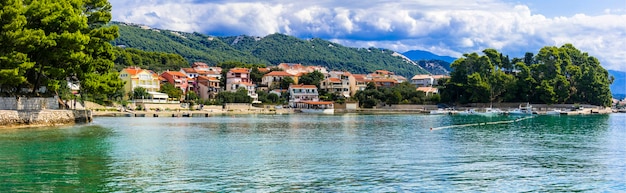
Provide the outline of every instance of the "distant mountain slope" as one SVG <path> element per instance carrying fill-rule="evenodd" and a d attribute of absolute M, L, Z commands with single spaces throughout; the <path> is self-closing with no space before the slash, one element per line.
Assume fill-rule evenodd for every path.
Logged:
<path fill-rule="evenodd" d="M 432 74 L 439 75 L 449 75 L 450 71 L 451 71 L 450 67 L 450 63 L 440 60 L 417 60 L 419 61 L 414 61 L 416 62 L 423 68 Z"/>
<path fill-rule="evenodd" d="M 353 73 L 368 73 L 382 69 L 391 71 L 409 78 L 416 74 L 424 74 L 428 72 L 409 59 L 391 50 L 375 48 L 352 48 L 320 39 L 303 40 L 295 37 L 281 34 L 274 34 L 264 37 L 242 36 L 214 37 L 196 33 L 187 33 L 156 29 L 152 29 L 145 26 L 115 22 L 114 25 L 118 25 L 120 29 L 120 37 L 112 42 L 113 44 L 148 51 L 166 52 L 179 54 L 190 62 L 201 61 L 213 65 L 221 62 L 236 61 L 247 63 L 273 65 L 281 63 L 301 63 L 307 65 L 317 65 L 324 66 L 331 70 L 347 70 Z"/>
<path fill-rule="evenodd" d="M 401 53 L 412 60 L 416 61 L 421 60 L 439 60 L 444 61 L 450 63 L 457 59 L 449 56 L 440 56 L 427 51 L 417 50 L 412 50 L 403 53 Z"/>
<path fill-rule="evenodd" d="M 420 65 L 420 66 L 428 71 L 432 74 L 445 74 L 445 75 L 449 74 L 451 70 L 450 65 L 456 58 L 451 57 L 447 56 L 440 56 L 427 51 L 417 50 L 412 50 L 402 53 L 404 55 Z"/>
<path fill-rule="evenodd" d="M 617 94 L 626 95 L 626 72 L 608 70 L 609 74 L 615 78 L 615 79 L 613 83 L 610 87 L 612 94 Z"/>

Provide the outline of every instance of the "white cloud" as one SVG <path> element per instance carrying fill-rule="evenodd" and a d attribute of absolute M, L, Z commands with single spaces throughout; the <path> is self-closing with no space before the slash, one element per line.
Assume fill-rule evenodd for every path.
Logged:
<path fill-rule="evenodd" d="M 238 35 L 243 34 L 261 36 L 278 32 L 305 38 L 318 37 L 332 40 L 345 45 L 361 47 L 379 47 L 392 49 L 400 52 L 416 49 L 427 50 L 438 54 L 456 56 L 469 52 L 478 52 L 486 48 L 495 48 L 514 57 L 521 57 L 525 51 L 537 52 L 541 47 L 571 43 L 579 49 L 599 58 L 606 68 L 626 71 L 626 65 L 621 65 L 626 59 L 626 32 L 626 15 L 622 9 L 606 9 L 605 14 L 594 16 L 579 14 L 573 16 L 547 17 L 534 13 L 525 5 L 504 3 L 496 0 L 452 1 L 410 0 L 399 0 L 391 2 L 382 0 L 361 1 L 353 0 L 337 2 L 332 0 L 308 1 L 297 3 L 285 0 L 276 0 L 260 2 L 239 1 L 216 1 L 188 0 L 184 1 L 164 0 L 138 1 L 112 0 L 114 20 L 128 22 L 146 24 L 154 27 L 191 32 L 196 31 L 213 35 Z"/>

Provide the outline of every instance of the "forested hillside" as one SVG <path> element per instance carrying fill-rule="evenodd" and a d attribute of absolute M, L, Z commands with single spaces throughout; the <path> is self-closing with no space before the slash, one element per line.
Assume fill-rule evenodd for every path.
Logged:
<path fill-rule="evenodd" d="M 130 48 L 121 48 L 117 47 L 112 51 L 116 57 L 114 61 L 116 71 L 120 71 L 124 68 L 128 66 L 137 66 L 146 69 L 155 70 L 153 71 L 159 72 L 167 70 L 178 70 L 181 68 L 188 67 L 190 63 L 180 55 L 171 53 L 161 52 L 151 52 L 143 51 L 138 49 Z"/>
<path fill-rule="evenodd" d="M 179 54 L 190 63 L 198 61 L 205 62 L 211 65 L 228 61 L 234 61 L 253 64 L 275 65 L 281 63 L 301 63 L 305 65 L 317 65 L 324 66 L 331 70 L 346 70 L 356 73 L 368 73 L 381 69 L 392 71 L 399 75 L 403 75 L 409 78 L 414 75 L 428 73 L 417 64 L 403 58 L 392 50 L 375 48 L 351 48 L 320 39 L 313 39 L 305 40 L 281 34 L 273 34 L 262 38 L 249 36 L 213 37 L 197 33 L 187 33 L 164 30 L 152 29 L 135 25 L 120 23 L 112 23 L 119 27 L 120 37 L 113 41 L 113 45 L 153 52 L 162 52 Z"/>

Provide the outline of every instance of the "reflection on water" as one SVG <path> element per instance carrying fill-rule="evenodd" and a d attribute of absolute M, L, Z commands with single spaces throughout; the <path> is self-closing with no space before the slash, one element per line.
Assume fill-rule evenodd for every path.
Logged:
<path fill-rule="evenodd" d="M 532 191 L 546 192 L 563 191 L 626 191 L 626 128 L 624 124 L 626 116 L 619 114 L 607 116 L 540 116 L 513 124 L 460 127 L 429 131 L 433 127 L 513 119 L 509 117 L 486 118 L 470 116 L 390 115 L 365 115 L 351 114 L 329 115 L 295 115 L 257 115 L 217 116 L 206 118 L 97 118 L 92 125 L 57 129 L 31 129 L 0 132 L 0 146 L 7 147 L 0 150 L 2 164 L 0 174 L 1 190 L 16 191 L 79 191 L 84 192 L 107 191 L 129 191 L 133 192 L 160 191 L 202 192 L 207 191 L 234 192 L 248 191 L 275 192 L 377 192 L 504 191 L 509 192 Z"/>
<path fill-rule="evenodd" d="M 5 192 L 40 192 L 44 191 L 57 192 L 94 192 L 105 189 L 107 184 L 110 158 L 108 157 L 109 145 L 105 142 L 106 138 L 112 134 L 112 130 L 98 126 L 81 126 L 69 128 L 54 128 L 10 130 L 0 131 L 0 191 Z"/>

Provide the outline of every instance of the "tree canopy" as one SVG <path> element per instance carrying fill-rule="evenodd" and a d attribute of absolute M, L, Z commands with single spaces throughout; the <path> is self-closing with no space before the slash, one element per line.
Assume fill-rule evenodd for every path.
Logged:
<path fill-rule="evenodd" d="M 0 14 L 2 31 L 0 31 L 0 89 L 4 95 L 20 94 L 24 91 L 34 95 L 39 95 L 40 87 L 45 86 L 48 93 L 55 93 L 60 87 L 61 82 L 71 77 L 78 79 L 81 84 L 81 92 L 102 94 L 113 93 L 124 85 L 117 77 L 117 73 L 111 70 L 114 57 L 110 41 L 118 37 L 118 27 L 107 25 L 111 18 L 111 6 L 107 0 L 73 0 L 39 1 L 8 0 L 0 2 L 1 9 Z"/>
<path fill-rule="evenodd" d="M 485 49 L 482 56 L 476 53 L 466 54 L 451 64 L 451 78 L 444 83 L 441 93 L 443 100 L 449 102 L 469 103 L 504 102 L 525 102 L 550 104 L 573 103 L 580 103 L 607 106 L 611 105 L 611 92 L 609 88 L 612 79 L 596 58 L 580 51 L 571 44 L 566 44 L 560 47 L 550 46 L 543 47 L 536 55 L 530 52 L 525 54 L 524 58 L 515 58 L 510 60 L 505 56 L 493 49 Z"/>

